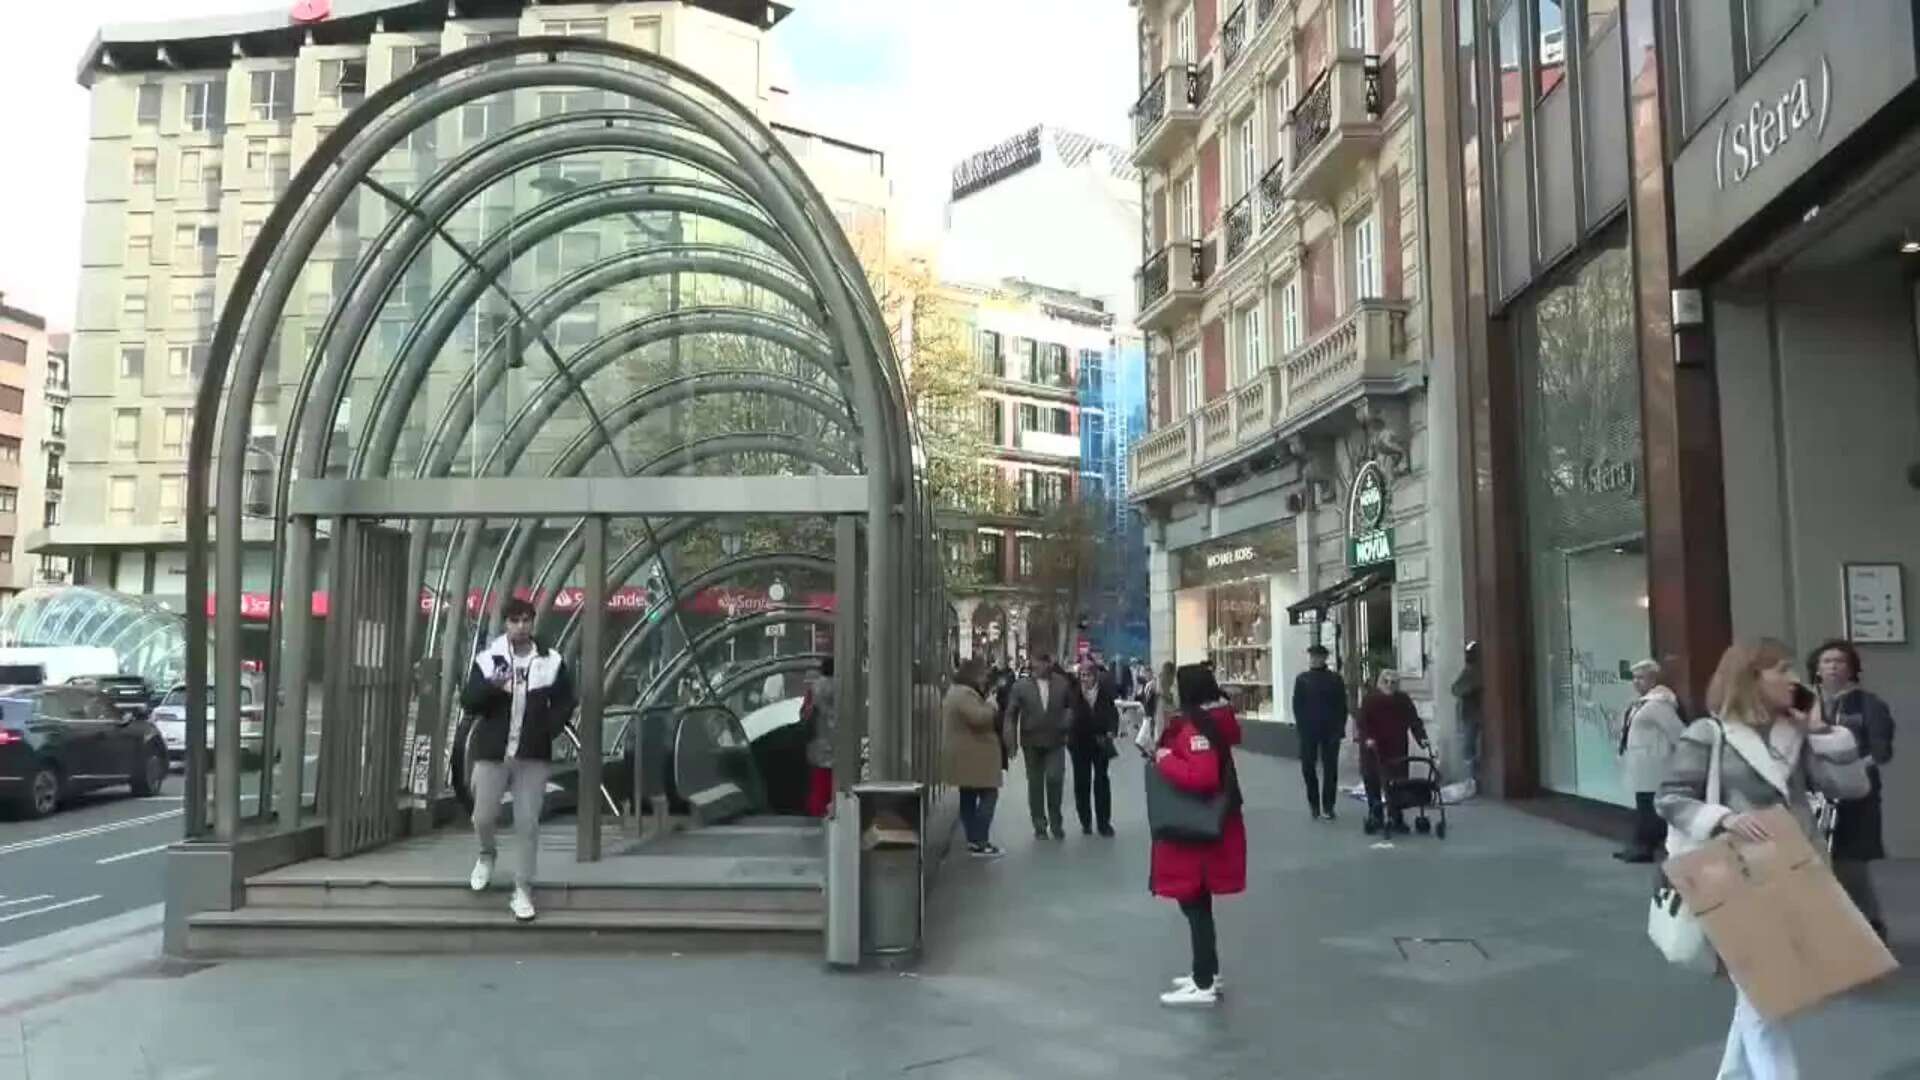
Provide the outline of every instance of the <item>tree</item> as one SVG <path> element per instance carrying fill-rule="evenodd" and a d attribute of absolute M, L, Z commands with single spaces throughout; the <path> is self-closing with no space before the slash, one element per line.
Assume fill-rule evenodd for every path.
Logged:
<path fill-rule="evenodd" d="M 1049 612 L 1055 631 L 1054 654 L 1061 657 L 1068 654 L 1073 632 L 1083 618 L 1092 621 L 1102 616 L 1108 597 L 1101 595 L 1102 560 L 1108 556 L 1110 510 L 1103 498 L 1076 494 L 1046 512 L 1036 525 L 1040 535 L 1032 541 L 1033 556 L 1022 586 L 1034 607 Z"/>

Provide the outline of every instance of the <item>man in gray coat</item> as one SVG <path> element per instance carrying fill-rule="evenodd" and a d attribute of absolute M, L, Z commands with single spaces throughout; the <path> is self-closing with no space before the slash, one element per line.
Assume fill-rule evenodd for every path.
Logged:
<path fill-rule="evenodd" d="M 1043 654 L 1036 659 L 1030 676 L 1020 680 L 1013 686 L 1007 710 L 1007 724 L 1013 740 L 1022 748 L 1026 771 L 1030 815 L 1036 836 L 1064 839 L 1063 800 L 1067 736 L 1069 727 L 1071 689 L 1065 678 L 1056 671 L 1051 656 Z"/>

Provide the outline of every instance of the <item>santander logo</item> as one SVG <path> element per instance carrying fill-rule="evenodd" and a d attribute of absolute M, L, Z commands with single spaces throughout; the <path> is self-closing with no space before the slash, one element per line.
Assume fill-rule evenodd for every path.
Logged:
<path fill-rule="evenodd" d="M 290 11 L 290 20 L 295 23 L 312 23 L 328 19 L 331 13 L 331 0 L 296 0 Z"/>

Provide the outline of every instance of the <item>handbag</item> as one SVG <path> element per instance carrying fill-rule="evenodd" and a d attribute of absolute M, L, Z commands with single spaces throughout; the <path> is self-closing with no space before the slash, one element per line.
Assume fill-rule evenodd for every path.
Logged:
<path fill-rule="evenodd" d="M 1155 840 L 1192 844 L 1203 844 L 1217 842 L 1224 833 L 1226 819 L 1236 804 L 1238 791 L 1237 772 L 1232 766 L 1230 752 L 1204 727 L 1203 732 L 1221 748 L 1222 770 L 1220 790 L 1212 795 L 1203 796 L 1182 789 L 1172 783 L 1152 761 L 1146 769 L 1146 804 L 1150 833 Z"/>
<path fill-rule="evenodd" d="M 1718 969 L 1718 955 L 1707 937 L 1703 926 L 1662 871 L 1657 871 L 1655 889 L 1649 905 L 1647 921 L 1648 936 L 1666 959 L 1675 966 L 1711 975 Z M 1722 796 L 1722 763 L 1725 735 L 1721 722 L 1716 717 L 1714 741 L 1710 757 L 1705 802 L 1719 806 Z M 1700 848 L 1702 843 L 1670 829 L 1666 842 L 1669 855 L 1678 855 Z"/>

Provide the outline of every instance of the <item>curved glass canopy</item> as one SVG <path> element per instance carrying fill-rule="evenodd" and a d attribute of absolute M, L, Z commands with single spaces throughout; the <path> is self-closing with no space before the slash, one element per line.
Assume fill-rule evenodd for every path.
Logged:
<path fill-rule="evenodd" d="M 163 690 L 183 680 L 186 648 L 185 623 L 179 614 L 148 598 L 85 586 L 40 586 L 18 593 L 0 612 L 0 646 L 89 646 L 113 648 L 120 661 L 119 673 L 142 675 L 151 687 Z"/>

